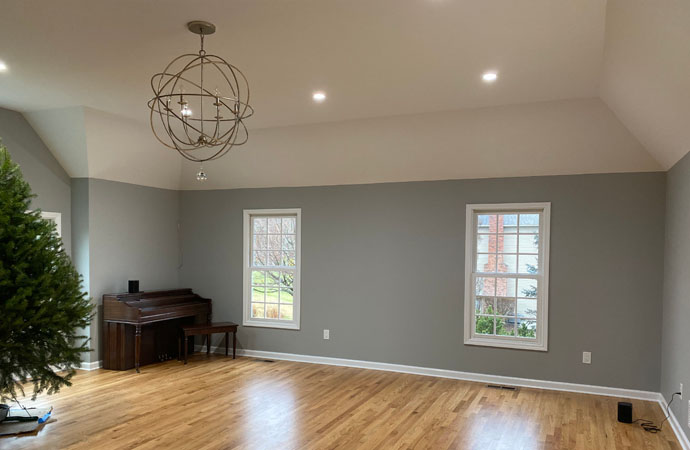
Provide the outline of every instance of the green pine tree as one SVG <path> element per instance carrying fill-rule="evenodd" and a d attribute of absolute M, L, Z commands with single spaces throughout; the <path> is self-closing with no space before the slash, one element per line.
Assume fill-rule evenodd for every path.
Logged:
<path fill-rule="evenodd" d="M 487 334 L 506 335 L 508 331 L 505 329 L 503 321 L 500 320 L 496 320 L 496 329 L 494 334 L 494 324 L 493 307 L 488 307 L 486 312 L 490 316 L 478 316 L 476 324 L 476 332 L 480 334 Z"/>
<path fill-rule="evenodd" d="M 89 299 L 81 288 L 81 278 L 63 248 L 53 222 L 41 218 L 39 211 L 29 211 L 32 194 L 28 183 L 24 181 L 18 166 L 12 162 L 6 148 L 0 142 L 0 400 L 12 399 L 17 401 L 18 393 L 24 394 L 23 383 L 33 382 L 33 397 L 42 392 L 55 393 L 64 385 L 71 385 L 70 379 L 75 373 L 75 368 L 79 367 L 82 353 L 90 351 L 86 337 L 78 335 L 78 329 L 88 327 L 92 316 L 92 307 Z"/>

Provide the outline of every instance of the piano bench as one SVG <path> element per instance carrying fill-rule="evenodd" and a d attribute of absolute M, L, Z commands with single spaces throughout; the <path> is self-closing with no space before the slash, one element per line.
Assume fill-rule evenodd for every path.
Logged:
<path fill-rule="evenodd" d="M 236 335 L 238 324 L 231 322 L 219 322 L 215 323 L 187 325 L 182 326 L 181 332 L 178 338 L 178 361 L 181 357 L 182 340 L 184 337 L 184 364 L 187 364 L 188 340 L 190 336 L 202 335 L 206 337 L 207 354 L 210 354 L 211 335 L 215 333 L 225 333 L 225 355 L 228 356 L 228 349 L 229 333 L 232 332 L 233 360 L 236 356 Z"/>

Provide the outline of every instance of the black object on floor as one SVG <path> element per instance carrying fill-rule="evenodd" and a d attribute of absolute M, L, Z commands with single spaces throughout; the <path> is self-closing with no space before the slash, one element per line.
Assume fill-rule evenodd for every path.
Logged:
<path fill-rule="evenodd" d="M 629 402 L 618 402 L 618 421 L 622 423 L 633 423 L 632 416 L 632 404 Z"/>

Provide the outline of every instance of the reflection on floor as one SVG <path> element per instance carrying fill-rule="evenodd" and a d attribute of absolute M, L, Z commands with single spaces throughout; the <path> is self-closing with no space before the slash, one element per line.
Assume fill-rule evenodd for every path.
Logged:
<path fill-rule="evenodd" d="M 42 396 L 33 404 L 54 406 L 53 419 L 35 436 L 0 439 L 0 448 L 169 449 L 294 449 L 298 448 L 321 449 L 457 448 L 464 449 L 681 449 L 669 424 L 657 435 L 646 433 L 637 426 L 617 423 L 615 414 L 616 398 L 529 389 L 514 392 L 489 388 L 481 384 L 447 379 L 360 369 L 280 361 L 268 362 L 244 357 L 234 360 L 212 355 L 198 354 L 186 366 L 174 361 L 144 367 L 141 374 L 101 370 L 79 373 L 71 387 L 52 397 Z M 635 415 L 658 421 L 664 417 L 657 403 L 633 400 Z"/>

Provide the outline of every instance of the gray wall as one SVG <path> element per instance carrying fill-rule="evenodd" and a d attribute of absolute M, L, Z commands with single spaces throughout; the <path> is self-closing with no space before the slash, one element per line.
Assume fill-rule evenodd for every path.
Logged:
<path fill-rule="evenodd" d="M 661 317 L 660 302 L 663 274 L 665 173 L 648 173 L 425 182 L 326 187 L 193 191 L 181 192 L 183 266 L 180 273 L 181 283 L 214 300 L 214 320 L 242 320 L 242 211 L 246 208 L 302 207 L 302 306 L 301 331 L 242 327 L 239 336 L 240 347 L 251 349 L 339 357 L 493 374 L 657 391 L 660 384 Z M 465 204 L 472 203 L 529 202 L 552 201 L 549 352 L 539 352 L 463 346 L 463 311 Z M 593 351 L 591 366 L 581 364 L 581 351 Z M 331 329 L 331 340 L 322 340 L 322 329 Z"/>
<path fill-rule="evenodd" d="M 690 153 L 675 165 L 668 173 L 667 182 L 665 268 L 663 304 L 662 338 L 663 346 L 661 373 L 661 393 L 669 400 L 672 393 L 678 391 L 680 382 L 684 384 L 684 400 L 676 399 L 672 407 L 676 417 L 686 433 L 688 433 L 688 401 L 690 394 L 690 330 L 688 324 L 690 317 Z"/>
<path fill-rule="evenodd" d="M 67 253 L 71 255 L 71 221 L 70 178 L 30 125 L 20 113 L 6 109 L 0 108 L 0 138 L 9 151 L 14 162 L 18 163 L 26 181 L 30 184 L 33 193 L 37 195 L 31 206 L 47 211 L 61 213 L 61 229 L 64 246 Z"/>
<path fill-rule="evenodd" d="M 180 192 L 94 179 L 70 179 L 24 118 L 17 112 L 0 109 L 0 135 L 37 196 L 35 207 L 62 213 L 63 240 L 97 305 L 104 293 L 125 291 L 127 278 L 139 278 L 142 290 L 188 286 L 213 299 L 215 320 L 242 320 L 242 209 L 250 208 L 301 207 L 303 212 L 302 330 L 296 331 L 242 327 L 239 338 L 242 348 L 360 359 L 503 375 L 670 392 L 681 382 L 690 387 L 689 333 L 682 327 L 690 312 L 688 270 L 690 262 L 690 159 L 688 155 L 668 173 L 668 191 L 665 195 L 665 173 L 625 174 L 449 181 L 325 187 Z M 516 202 L 552 201 L 552 224 L 549 352 L 545 353 L 463 346 L 464 213 L 465 203 Z M 94 351 L 89 361 L 100 360 L 100 311 L 90 330 Z M 687 422 L 687 410 L 678 402 L 674 409 L 682 424 Z M 593 365 L 581 365 L 581 351 L 593 351 Z M 321 340 L 323 328 L 331 329 L 331 341 Z M 660 299 L 663 284 L 663 356 Z M 667 219 L 664 261 L 664 213 Z M 182 217 L 182 235 L 176 228 Z"/>
<path fill-rule="evenodd" d="M 71 181 L 71 212 L 72 234 L 72 261 L 76 269 L 83 276 L 83 283 L 82 287 L 85 292 L 89 293 L 90 284 L 89 269 L 90 250 L 89 243 L 89 183 L 87 178 L 73 178 Z M 89 361 L 96 360 L 96 351 L 81 356 L 83 361 Z M 91 325 L 85 329 L 80 329 L 80 335 L 90 337 Z M 90 348 L 94 348 L 90 342 Z"/>
<path fill-rule="evenodd" d="M 179 287 L 178 269 L 180 264 L 180 252 L 178 231 L 179 209 L 179 191 L 160 189 L 104 180 L 88 179 L 88 206 L 89 222 L 88 226 L 90 294 L 99 306 L 99 317 L 91 326 L 92 348 L 100 350 L 100 329 L 102 294 L 127 291 L 127 279 L 138 279 L 142 290 L 173 288 Z M 98 351 L 91 355 L 91 361 L 102 359 Z"/>
<path fill-rule="evenodd" d="M 71 212 L 72 234 L 72 260 L 75 267 L 79 273 L 83 276 L 84 283 L 84 287 L 88 292 L 89 284 L 89 255 L 89 180 L 85 178 L 73 178 L 71 181 Z"/>

